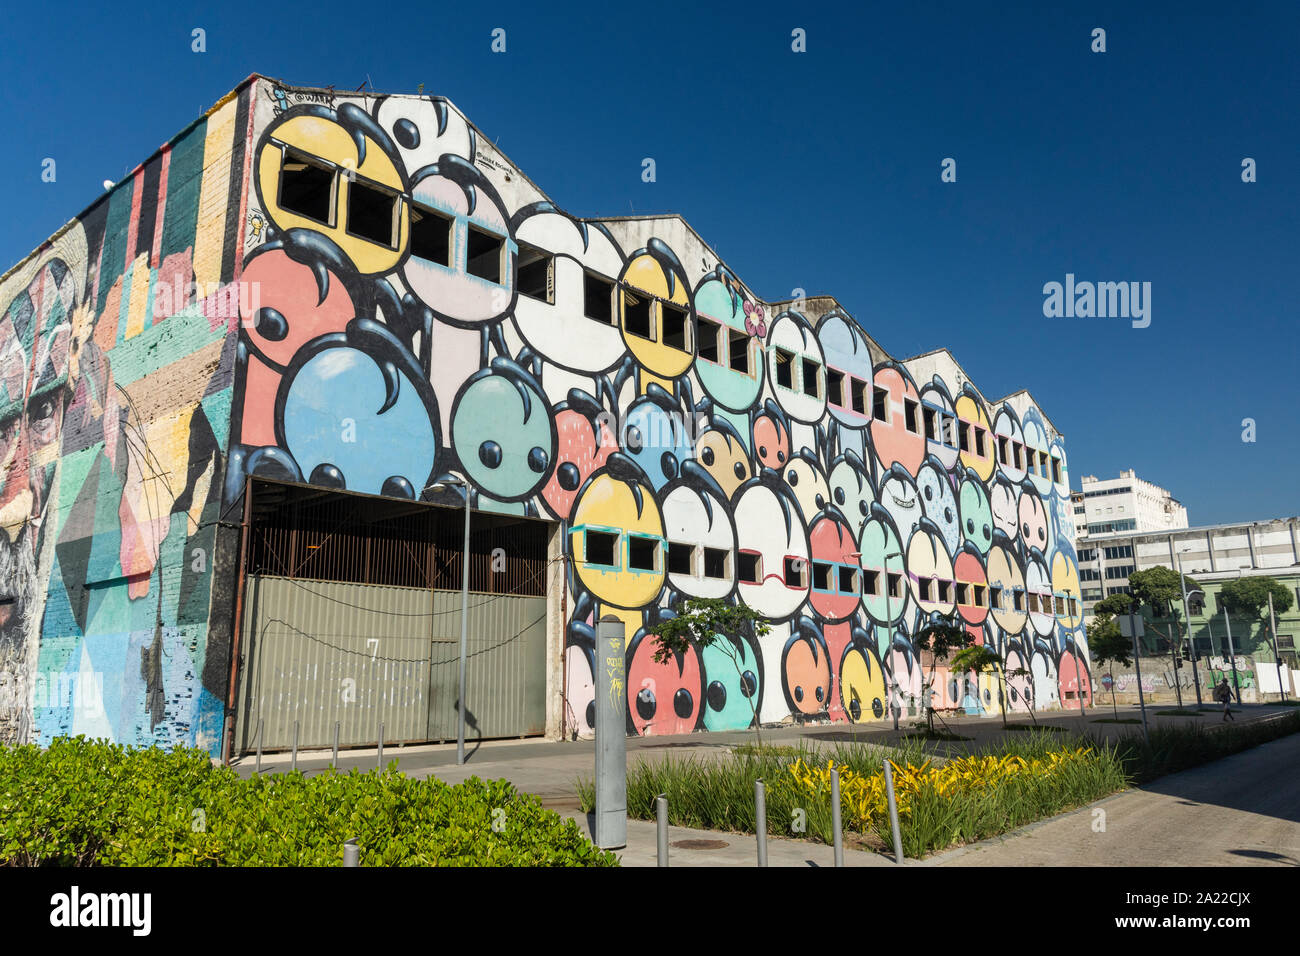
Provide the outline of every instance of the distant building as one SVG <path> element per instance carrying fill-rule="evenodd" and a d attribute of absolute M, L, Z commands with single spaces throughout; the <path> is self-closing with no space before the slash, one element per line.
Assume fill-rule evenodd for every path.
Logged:
<path fill-rule="evenodd" d="M 1165 489 L 1137 477 L 1131 468 L 1114 479 L 1100 479 L 1090 475 L 1081 477 L 1082 492 L 1071 492 L 1072 512 L 1080 541 L 1090 536 L 1129 532 L 1151 532 L 1188 528 L 1187 509 Z"/>

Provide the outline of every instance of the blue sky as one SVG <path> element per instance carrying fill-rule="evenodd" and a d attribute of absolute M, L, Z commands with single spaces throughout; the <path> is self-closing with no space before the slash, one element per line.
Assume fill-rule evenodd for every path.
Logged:
<path fill-rule="evenodd" d="M 7 13 L 6 79 L 0 101 L 9 146 L 1 154 L 0 268 L 8 268 L 247 75 L 256 71 L 296 84 L 413 92 L 418 84 L 450 98 L 560 205 L 579 216 L 679 211 L 760 296 L 784 299 L 796 288 L 833 294 L 899 358 L 946 345 L 990 399 L 1027 386 L 1066 438 L 1072 475 L 1113 476 L 1128 466 L 1185 502 L 1194 525 L 1300 514 L 1300 437 L 1296 284 L 1300 279 L 1300 76 L 1294 58 L 1298 5 L 1094 4 L 1043 5 L 910 4 L 868 12 L 808 4 L 429 4 L 175 4 L 148 14 L 22 6 Z M 1044 318 L 1042 287 L 1068 273 L 1080 280 L 1151 282 L 1151 325 L 1137 330 L 1125 319 Z M 957 183 L 939 181 L 944 157 L 957 160 Z M 1256 159 L 1258 182 L 1241 182 L 1242 158 Z M 506 29 L 506 53 L 491 53 L 491 30 Z M 1090 52 L 1093 28 L 1106 29 L 1106 53 Z M 57 161 L 57 182 L 40 182 L 45 157 Z M 191 30 L 205 29 L 207 52 L 191 52 Z M 657 182 L 640 180 L 644 157 L 656 159 Z M 806 30 L 807 52 L 791 52 L 793 29 Z M 1241 441 L 1245 417 L 1256 422 L 1256 442 Z"/>

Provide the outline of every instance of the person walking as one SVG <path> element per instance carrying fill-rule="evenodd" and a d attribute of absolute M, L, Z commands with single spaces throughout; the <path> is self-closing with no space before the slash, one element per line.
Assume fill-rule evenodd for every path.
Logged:
<path fill-rule="evenodd" d="M 1232 698 L 1232 694 L 1226 676 L 1215 690 L 1215 695 L 1216 699 L 1223 703 L 1224 709 L 1223 721 L 1231 720 L 1235 721 L 1235 717 L 1232 714 L 1230 706 Z"/>

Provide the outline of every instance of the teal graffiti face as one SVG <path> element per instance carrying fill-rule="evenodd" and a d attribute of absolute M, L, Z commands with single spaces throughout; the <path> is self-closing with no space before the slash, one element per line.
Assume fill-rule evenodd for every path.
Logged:
<path fill-rule="evenodd" d="M 855 532 L 860 531 L 870 514 L 871 505 L 875 502 L 874 490 L 866 467 L 857 455 L 851 452 L 838 459 L 831 469 L 828 482 L 831 500 L 844 515 Z"/>
<path fill-rule="evenodd" d="M 991 545 L 994 527 L 992 513 L 988 497 L 982 482 L 973 471 L 968 470 L 967 476 L 963 480 L 960 487 L 960 510 L 961 530 L 964 540 L 971 542 L 983 556 Z"/>
<path fill-rule="evenodd" d="M 864 581 L 862 604 L 870 618 L 877 624 L 888 624 L 901 620 L 906 609 L 908 594 L 902 545 L 897 527 L 887 511 L 878 504 L 870 507 L 870 514 L 861 531 L 859 545 L 861 565 L 865 571 L 877 574 L 874 590 Z M 892 589 L 890 575 L 897 576 Z M 864 578 L 869 580 L 871 575 L 864 573 Z"/>
<path fill-rule="evenodd" d="M 752 646 L 742 638 L 739 649 L 724 636 L 719 635 L 715 643 L 704 650 L 702 656 L 705 673 L 705 703 L 703 722 L 706 730 L 746 729 L 751 725 L 759 708 L 762 667 Z"/>
<path fill-rule="evenodd" d="M 465 474 L 484 494 L 502 501 L 518 501 L 530 497 L 547 481 L 552 470 L 557 442 L 554 423 L 540 388 L 532 377 L 513 362 L 497 358 L 490 369 L 484 369 L 468 379 L 457 398 L 452 412 L 451 438 Z"/>
<path fill-rule="evenodd" d="M 695 302 L 702 342 L 706 331 L 712 336 L 708 323 L 717 323 L 717 362 L 698 356 L 694 367 L 704 390 L 715 403 L 732 412 L 745 412 L 756 402 L 762 389 L 764 369 L 759 341 L 751 336 L 745 326 L 744 300 L 737 289 L 720 278 L 705 278 L 696 291 Z M 732 350 L 745 349 L 743 361 L 739 354 L 732 356 Z"/>

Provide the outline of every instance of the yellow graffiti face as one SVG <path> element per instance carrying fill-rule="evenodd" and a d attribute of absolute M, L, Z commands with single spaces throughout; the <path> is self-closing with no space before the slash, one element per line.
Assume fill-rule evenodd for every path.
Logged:
<path fill-rule="evenodd" d="M 337 244 L 363 275 L 389 271 L 401 260 L 409 238 L 409 213 L 400 175 L 382 147 L 367 137 L 364 162 L 357 162 L 357 147 L 348 131 L 333 119 L 317 115 L 297 115 L 274 127 L 261 145 L 257 161 L 257 185 L 260 198 L 269 218 L 278 229 L 303 228 L 321 233 Z"/>
<path fill-rule="evenodd" d="M 802 513 L 806 521 L 811 522 L 812 518 L 822 510 L 831 499 L 828 483 L 817 464 L 799 456 L 792 456 L 782 471 L 782 477 L 798 502 Z"/>
<path fill-rule="evenodd" d="M 973 469 L 982 481 L 987 481 L 995 469 L 994 446 L 995 441 L 987 414 L 983 407 L 966 394 L 961 394 L 955 402 L 955 410 L 959 420 L 959 428 L 964 424 L 969 430 L 968 448 L 960 452 L 960 458 L 962 465 Z M 980 450 L 976 437 L 976 429 L 983 430 L 983 455 L 979 454 Z"/>
<path fill-rule="evenodd" d="M 990 589 L 1001 588 L 1000 608 L 995 607 L 991 612 L 995 622 L 1008 634 L 1017 635 L 1022 631 L 1027 620 L 1027 612 L 1024 592 L 1025 582 L 1023 573 L 1015 557 L 1000 545 L 994 545 L 989 551 L 987 559 L 987 575 Z"/>
<path fill-rule="evenodd" d="M 743 444 L 720 430 L 711 429 L 702 433 L 696 443 L 696 458 L 724 491 L 729 500 L 739 486 L 750 477 L 748 458 Z"/>
<path fill-rule="evenodd" d="M 592 479 L 576 502 L 571 518 L 570 544 L 575 575 L 599 602 L 622 608 L 640 608 L 655 602 L 665 582 L 664 540 L 663 519 L 653 492 L 648 486 L 626 482 L 604 472 Z"/>
<path fill-rule="evenodd" d="M 660 262 L 647 252 L 632 259 L 627 265 L 620 280 L 619 301 L 619 320 L 625 344 L 637 361 L 646 371 L 663 378 L 674 378 L 684 373 L 694 361 L 694 324 L 689 295 L 684 283 L 675 279 L 670 292 L 669 278 Z"/>
<path fill-rule="evenodd" d="M 1057 616 L 1067 628 L 1077 628 L 1082 621 L 1082 605 L 1079 576 L 1076 564 L 1068 556 L 1061 552 L 1057 552 L 1052 561 L 1052 588 L 1054 595 L 1064 598 L 1066 602 L 1065 614 Z M 1074 599 L 1075 614 L 1070 613 L 1070 598 Z"/>
<path fill-rule="evenodd" d="M 840 687 L 844 709 L 852 723 L 884 718 L 887 710 L 887 699 L 882 668 L 870 652 L 865 652 L 855 647 L 850 647 L 844 656 L 840 671 Z"/>

